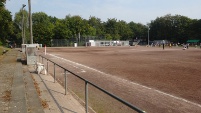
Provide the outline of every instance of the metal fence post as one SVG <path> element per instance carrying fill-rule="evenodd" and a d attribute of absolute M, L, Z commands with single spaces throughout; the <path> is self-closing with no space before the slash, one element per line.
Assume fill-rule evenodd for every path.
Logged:
<path fill-rule="evenodd" d="M 65 81 L 65 96 L 67 93 L 67 77 L 66 70 L 64 70 L 65 72 L 64 71 Z"/>
<path fill-rule="evenodd" d="M 55 62 L 54 65 L 54 84 L 56 80 L 56 76 L 55 67 Z"/>
<path fill-rule="evenodd" d="M 85 105 L 86 113 L 88 113 L 88 83 L 89 82 L 85 81 Z"/>
<path fill-rule="evenodd" d="M 48 58 L 47 61 L 47 74 L 48 72 L 48 66 L 49 68 L 48 62 Z"/>

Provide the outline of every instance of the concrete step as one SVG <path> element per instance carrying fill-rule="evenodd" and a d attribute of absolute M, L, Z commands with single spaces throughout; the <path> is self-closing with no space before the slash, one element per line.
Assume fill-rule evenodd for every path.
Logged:
<path fill-rule="evenodd" d="M 20 51 L 16 49 L 13 49 L 4 54 L 3 58 L 0 62 L 1 67 L 0 70 L 0 79 L 1 77 L 0 84 L 1 87 L 0 92 L 0 103 L 1 101 L 0 108 L 0 113 L 44 113 L 44 111 L 39 97 L 37 93 L 32 79 L 31 74 L 28 70 L 26 65 L 21 64 L 21 55 Z"/>
<path fill-rule="evenodd" d="M 24 73 L 25 71 L 24 76 L 24 80 L 25 86 L 26 98 L 27 102 L 28 112 L 37 113 L 44 113 L 41 101 L 34 85 L 33 80 L 29 71 L 25 68 L 24 69 Z"/>
<path fill-rule="evenodd" d="M 11 92 L 11 98 L 9 106 L 9 108 L 8 112 L 11 113 L 17 112 L 26 113 L 27 111 L 26 99 L 25 90 L 25 85 L 23 79 L 22 64 L 18 63 L 17 63 L 15 67 L 15 72 L 14 74 L 12 87 Z"/>

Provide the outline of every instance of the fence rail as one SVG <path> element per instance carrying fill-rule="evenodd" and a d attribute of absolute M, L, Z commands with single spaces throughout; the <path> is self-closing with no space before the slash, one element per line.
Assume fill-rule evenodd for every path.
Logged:
<path fill-rule="evenodd" d="M 48 62 L 52 62 L 54 65 L 54 75 L 53 73 L 54 79 L 54 84 L 56 81 L 56 75 L 55 66 L 57 66 L 64 70 L 65 78 L 65 96 L 67 93 L 67 76 L 66 72 L 67 72 L 84 81 L 85 83 L 85 109 L 86 113 L 88 113 L 88 84 L 89 84 L 97 89 L 113 98 L 125 105 L 137 112 L 140 113 L 146 113 L 146 112 L 142 110 L 128 102 L 109 92 L 100 87 L 85 79 L 76 74 L 69 70 L 65 68 L 53 61 L 49 59 L 42 55 L 39 55 L 39 60 L 40 62 L 40 57 L 42 58 L 42 62 L 43 64 L 43 59 L 46 59 L 47 61 L 47 72 L 48 74 L 48 69 L 49 67 Z"/>

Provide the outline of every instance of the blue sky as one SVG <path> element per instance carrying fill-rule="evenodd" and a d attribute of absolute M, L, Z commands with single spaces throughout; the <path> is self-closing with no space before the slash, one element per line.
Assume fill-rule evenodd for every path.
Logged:
<path fill-rule="evenodd" d="M 37 12 L 44 12 L 48 15 L 50 16 L 54 16 L 58 18 L 65 18 L 66 15 L 78 15 L 85 19 L 89 19 L 90 16 L 94 16 L 101 19 L 103 21 L 107 21 L 108 18 L 115 18 L 118 20 L 123 20 L 127 22 L 131 22 L 132 21 L 138 23 L 146 24 L 151 22 L 151 20 L 155 20 L 158 16 L 159 17 L 163 16 L 167 14 L 171 14 L 173 15 L 178 14 L 184 16 L 186 16 L 193 19 L 201 19 L 201 0 L 31 0 L 32 8 L 32 13 Z M 28 10 L 28 0 L 7 0 L 6 7 L 8 10 L 12 12 L 12 15 L 16 15 L 14 14 L 19 11 L 23 4 L 27 5 L 24 9 Z"/>

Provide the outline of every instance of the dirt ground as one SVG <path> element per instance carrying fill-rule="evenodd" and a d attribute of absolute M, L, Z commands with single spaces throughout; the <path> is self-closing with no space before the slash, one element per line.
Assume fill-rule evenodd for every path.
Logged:
<path fill-rule="evenodd" d="M 107 90 L 129 102 L 143 110 L 144 110 L 148 113 L 190 113 L 200 113 L 201 111 L 201 49 L 192 47 L 184 51 L 181 47 L 176 47 L 170 48 L 166 47 L 164 50 L 158 47 L 143 47 L 139 46 L 137 47 L 88 47 L 66 48 L 47 48 L 47 53 L 66 59 L 75 63 L 79 63 L 88 72 L 91 70 L 96 72 L 90 74 L 94 75 L 87 74 L 81 73 L 79 75 L 102 87 Z M 45 51 L 42 48 L 41 51 Z M 54 56 L 48 56 L 50 58 Z M 72 71 L 76 71 L 74 68 Z M 97 75 L 93 74 L 96 73 L 97 72 Z"/>

